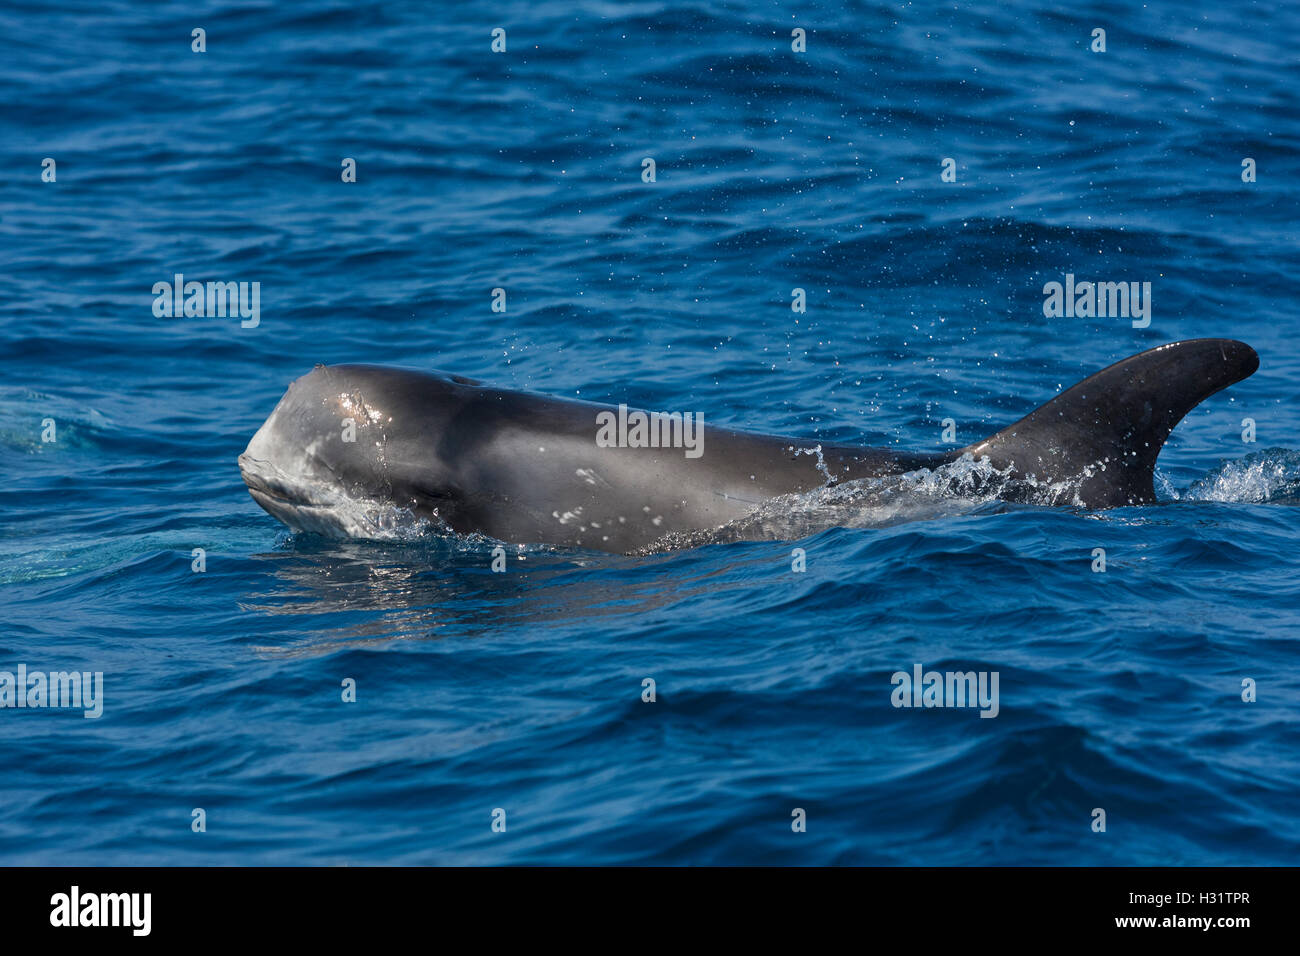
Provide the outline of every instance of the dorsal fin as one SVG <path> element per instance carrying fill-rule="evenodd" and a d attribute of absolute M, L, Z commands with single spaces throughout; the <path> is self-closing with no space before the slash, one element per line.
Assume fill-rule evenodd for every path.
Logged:
<path fill-rule="evenodd" d="M 1154 502 L 1153 470 L 1161 448 L 1176 424 L 1196 405 L 1216 392 L 1249 376 L 1258 368 L 1258 356 L 1250 346 L 1231 339 L 1199 339 L 1163 345 L 1122 360 L 1080 382 L 1009 427 L 958 452 L 987 458 L 998 468 L 1014 467 L 1014 474 L 1055 483 L 1086 475 L 1077 487 L 1078 499 L 1087 507 L 1099 508 Z"/>

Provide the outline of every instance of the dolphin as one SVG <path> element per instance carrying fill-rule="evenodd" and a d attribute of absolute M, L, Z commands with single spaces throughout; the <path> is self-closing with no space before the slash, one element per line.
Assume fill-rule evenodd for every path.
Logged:
<path fill-rule="evenodd" d="M 769 499 L 848 481 L 938 468 L 966 456 L 990 463 L 1004 478 L 997 497 L 1102 509 L 1155 502 L 1153 471 L 1159 451 L 1176 424 L 1200 401 L 1255 372 L 1259 358 L 1250 346 L 1231 339 L 1198 339 L 1162 345 L 1117 362 L 1066 390 L 1013 424 L 970 446 L 937 453 L 910 453 L 719 428 L 687 414 L 635 413 L 616 407 L 497 388 L 459 375 L 366 365 L 319 366 L 293 383 L 237 461 L 254 501 L 292 529 L 332 535 L 367 535 L 366 505 L 397 509 L 465 534 L 478 533 L 507 543 L 563 545 L 624 554 L 679 535 L 720 527 L 751 514 Z"/>

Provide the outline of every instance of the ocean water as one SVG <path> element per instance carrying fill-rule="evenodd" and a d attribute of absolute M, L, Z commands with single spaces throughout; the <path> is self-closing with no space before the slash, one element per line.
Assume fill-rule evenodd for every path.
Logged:
<path fill-rule="evenodd" d="M 1287 864 L 1300 852 L 1300 349 L 1297 345 L 1300 9 L 1283 4 L 1101 3 L 1079 11 L 1041 0 L 968 4 L 594 2 L 152 4 L 68 2 L 0 11 L 0 613 L 0 669 L 103 672 L 102 717 L 64 709 L 0 709 L 0 862 L 122 864 L 743 864 Z M 806 497 L 763 514 L 773 538 L 621 557 L 539 546 L 511 550 L 507 573 L 490 571 L 492 543 L 428 533 L 342 541 L 288 533 L 249 498 L 234 461 L 290 382 L 319 362 L 368 362 L 438 369 L 553 395 L 706 412 L 707 421 L 755 430 L 936 452 L 946 418 L 963 444 L 994 432 L 1097 369 L 1146 347 L 1201 335 L 1241 338 L 1261 354 L 1258 373 L 1197 407 L 1177 429 L 1159 460 L 1160 504 L 1100 512 L 1006 504 L 914 477 L 886 492 Z M 1152 283 L 1149 327 L 1121 317 L 1045 317 L 1043 286 L 1065 278 Z M 153 286 L 174 276 L 260 283 L 260 319 L 155 316 Z M 1000 710 L 893 707 L 891 674 L 923 670 L 997 672 Z"/>

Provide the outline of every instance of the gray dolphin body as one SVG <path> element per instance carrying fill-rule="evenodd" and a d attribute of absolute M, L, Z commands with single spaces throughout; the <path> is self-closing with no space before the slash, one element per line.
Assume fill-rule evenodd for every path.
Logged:
<path fill-rule="evenodd" d="M 1248 345 L 1229 339 L 1200 339 L 1164 345 L 1120 361 L 1070 388 L 1017 422 L 978 443 L 942 454 L 910 454 L 703 426 L 702 454 L 692 458 L 680 447 L 602 447 L 596 440 L 613 407 L 493 388 L 460 376 L 363 365 L 319 366 L 294 382 L 239 459 L 242 476 L 257 504 L 295 530 L 337 534 L 364 533 L 348 523 L 346 502 L 390 505 L 444 523 L 460 534 L 477 532 L 510 543 L 551 543 L 620 553 L 643 549 L 668 535 L 717 528 L 751 513 L 768 499 L 853 479 L 894 475 L 953 462 L 965 454 L 986 459 L 1011 479 L 998 494 L 1015 499 L 1018 486 L 1068 485 L 1068 500 L 1092 509 L 1154 502 L 1153 469 L 1160 449 L 1176 424 L 1201 400 L 1255 372 L 1259 358 Z"/>

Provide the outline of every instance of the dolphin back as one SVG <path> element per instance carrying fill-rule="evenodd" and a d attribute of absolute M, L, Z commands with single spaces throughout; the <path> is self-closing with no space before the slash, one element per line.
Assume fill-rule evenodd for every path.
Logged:
<path fill-rule="evenodd" d="M 1084 507 L 1101 508 L 1150 503 L 1155 501 L 1153 473 L 1160 450 L 1176 424 L 1197 404 L 1224 388 L 1253 374 L 1260 362 L 1252 347 L 1231 339 L 1198 339 L 1163 345 L 1122 360 L 1080 382 L 1009 427 L 980 442 L 960 450 L 978 459 L 986 455 L 994 466 L 1041 483 L 1078 482 L 1076 497 Z"/>

